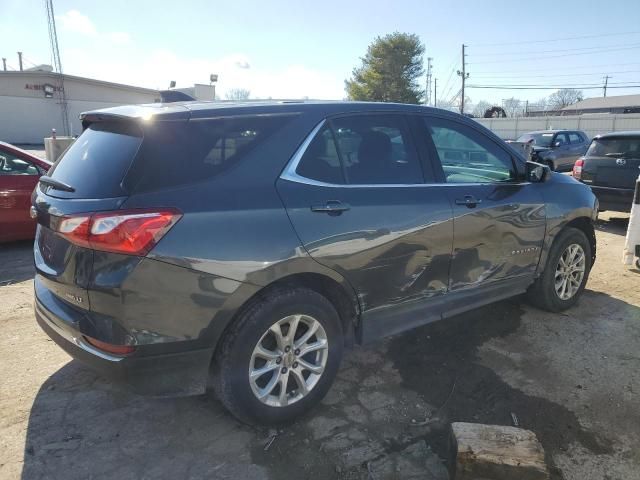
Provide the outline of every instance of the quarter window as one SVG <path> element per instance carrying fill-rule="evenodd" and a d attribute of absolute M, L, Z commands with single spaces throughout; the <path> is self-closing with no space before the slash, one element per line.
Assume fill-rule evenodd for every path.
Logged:
<path fill-rule="evenodd" d="M 511 181 L 516 179 L 516 172 L 510 155 L 504 150 L 468 126 L 449 121 L 437 119 L 427 119 L 427 126 L 440 161 L 444 174 L 447 183 L 493 183 Z"/>
<path fill-rule="evenodd" d="M 326 183 L 339 184 L 344 183 L 344 179 L 340 161 L 337 150 L 332 131 L 328 126 L 325 126 L 316 136 L 307 148 L 303 156 L 297 169 L 297 173 L 306 178 Z"/>

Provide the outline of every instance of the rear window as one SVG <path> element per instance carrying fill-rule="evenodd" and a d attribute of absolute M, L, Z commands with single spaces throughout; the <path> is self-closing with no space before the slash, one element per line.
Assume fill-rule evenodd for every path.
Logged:
<path fill-rule="evenodd" d="M 54 166 L 50 174 L 55 179 L 75 188 L 75 193 L 49 189 L 49 195 L 67 198 L 110 198 L 196 182 L 218 175 L 244 159 L 252 151 L 284 125 L 293 116 L 263 115 L 184 121 L 160 121 L 144 124 L 144 132 L 136 124 L 125 122 L 98 122 L 89 127 Z"/>
<path fill-rule="evenodd" d="M 48 193 L 53 196 L 68 198 L 108 198 L 126 195 L 126 191 L 121 184 L 124 176 L 131 164 L 142 142 L 142 132 L 135 125 L 121 123 L 105 122 L 91 125 L 70 147 L 66 152 L 53 166 L 49 172 L 49 176 L 74 188 L 75 192 L 67 192 L 49 189 Z"/>
<path fill-rule="evenodd" d="M 625 157 L 636 158 L 640 158 L 640 137 L 621 137 L 617 138 L 602 138 L 593 140 L 585 156 L 594 157 L 600 157 L 605 156 L 615 158 Z"/>

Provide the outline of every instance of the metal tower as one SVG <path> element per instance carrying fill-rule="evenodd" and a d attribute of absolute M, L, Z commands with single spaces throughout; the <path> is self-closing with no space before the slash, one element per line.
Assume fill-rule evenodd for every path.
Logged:
<path fill-rule="evenodd" d="M 49 36 L 53 60 L 54 68 L 57 73 L 57 84 L 55 88 L 61 109 L 62 121 L 63 125 L 64 135 L 70 135 L 70 127 L 68 111 L 68 104 L 65 91 L 63 70 L 60 57 L 55 20 L 53 4 L 53 0 L 45 0 L 45 5 L 47 12 L 48 26 Z"/>

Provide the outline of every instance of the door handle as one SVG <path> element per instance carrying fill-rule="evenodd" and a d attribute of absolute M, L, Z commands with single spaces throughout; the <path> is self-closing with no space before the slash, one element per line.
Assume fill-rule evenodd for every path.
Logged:
<path fill-rule="evenodd" d="M 471 195 L 465 195 L 464 198 L 458 199 L 455 200 L 455 204 L 458 205 L 463 205 L 468 207 L 469 208 L 475 208 L 481 201 L 482 200 L 478 199 Z"/>
<path fill-rule="evenodd" d="M 341 213 L 350 209 L 350 206 L 347 204 L 337 200 L 330 200 L 322 204 L 316 204 L 311 206 L 311 211 L 316 212 L 323 213 L 327 213 L 330 215 L 340 215 Z"/>

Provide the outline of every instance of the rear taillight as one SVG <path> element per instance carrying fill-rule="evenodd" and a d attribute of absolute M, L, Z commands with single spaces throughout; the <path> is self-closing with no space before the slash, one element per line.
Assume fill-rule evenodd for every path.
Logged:
<path fill-rule="evenodd" d="M 116 345 L 100 341 L 91 337 L 83 336 L 84 340 L 89 344 L 94 347 L 104 352 L 117 355 L 129 355 L 136 351 L 136 346 L 126 345 Z"/>
<path fill-rule="evenodd" d="M 127 210 L 66 216 L 61 219 L 55 230 L 71 242 L 80 246 L 97 250 L 132 255 L 145 256 L 183 215 L 178 210 L 169 208 L 149 210 L 145 209 Z"/>
<path fill-rule="evenodd" d="M 583 158 L 579 158 L 575 163 L 573 168 L 572 175 L 575 179 L 581 179 L 581 176 L 584 163 L 584 159 Z"/>

